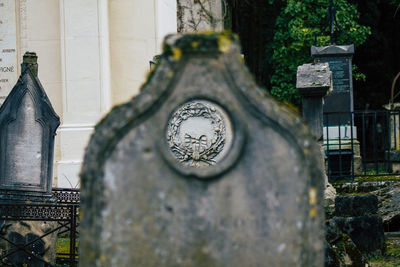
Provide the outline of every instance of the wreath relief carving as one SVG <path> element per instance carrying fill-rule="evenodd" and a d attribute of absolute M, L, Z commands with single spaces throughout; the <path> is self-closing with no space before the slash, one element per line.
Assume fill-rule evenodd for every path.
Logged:
<path fill-rule="evenodd" d="M 225 119 L 226 115 L 222 113 L 221 109 L 211 102 L 199 100 L 200 101 L 192 101 L 185 104 L 178 108 L 174 113 L 168 124 L 167 131 L 167 140 L 170 149 L 175 158 L 185 165 L 193 167 L 204 167 L 216 164 L 222 151 L 226 148 L 227 129 Z"/>

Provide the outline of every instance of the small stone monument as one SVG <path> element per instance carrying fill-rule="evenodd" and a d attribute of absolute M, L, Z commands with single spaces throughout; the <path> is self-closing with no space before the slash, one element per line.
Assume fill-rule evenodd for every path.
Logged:
<path fill-rule="evenodd" d="M 55 200 L 51 194 L 54 141 L 56 130 L 60 123 L 59 118 L 53 109 L 49 100 L 37 76 L 38 70 L 37 57 L 35 53 L 27 52 L 23 58 L 21 74 L 18 81 L 4 102 L 0 109 L 0 202 L 24 202 L 28 201 L 41 203 L 46 202 L 54 202 Z"/>
<path fill-rule="evenodd" d="M 330 70 L 328 63 L 317 63 L 315 64 L 305 64 L 298 67 L 297 74 L 296 87 L 302 97 L 302 112 L 305 119 L 317 141 L 323 141 L 323 107 L 324 99 L 332 90 L 332 73 Z"/>
<path fill-rule="evenodd" d="M 332 44 L 324 47 L 311 46 L 311 54 L 314 58 L 316 63 L 329 63 L 329 67 L 332 72 L 333 88 L 332 92 L 325 100 L 323 110 L 325 114 L 324 119 L 324 146 L 330 167 L 329 168 L 330 176 L 333 182 L 335 180 L 334 176 L 350 175 L 352 171 L 356 174 L 361 172 L 361 166 L 360 145 L 357 139 L 357 130 L 354 124 L 353 111 L 354 113 L 353 94 L 352 69 L 352 56 L 354 53 L 354 45 L 336 45 Z M 339 170 L 334 166 L 343 166 Z M 340 160 L 342 163 L 335 163 Z"/>
<path fill-rule="evenodd" d="M 82 181 L 81 209 L 83 215 L 80 234 L 80 266 L 324 266 L 324 223 L 323 199 L 324 183 L 320 149 L 299 117 L 274 101 L 256 85 L 243 64 L 237 39 L 226 32 L 205 34 L 175 35 L 166 37 L 163 56 L 139 95 L 126 104 L 116 107 L 97 126 L 86 151 L 81 177 Z"/>
<path fill-rule="evenodd" d="M 324 105 L 324 112 L 339 112 L 348 113 L 354 111 L 353 96 L 352 71 L 352 56 L 354 53 L 354 45 L 345 45 L 341 46 L 337 45 L 328 45 L 330 46 L 320 47 L 312 46 L 311 50 L 311 54 L 314 58 L 316 62 L 329 63 L 330 70 L 332 71 L 333 85 L 333 91 L 327 98 Z M 338 114 L 330 116 L 329 121 L 324 123 L 326 126 L 342 124 L 341 125 L 347 124 L 350 125 L 350 120 L 352 117 L 347 114 Z"/>
<path fill-rule="evenodd" d="M 298 67 L 296 86 L 302 98 L 302 110 L 303 116 L 310 128 L 311 132 L 315 138 L 321 145 L 321 158 L 325 157 L 322 145 L 323 143 L 323 105 L 325 97 L 327 97 L 332 90 L 332 73 L 330 70 L 328 63 L 314 63 L 312 64 L 304 64 Z M 324 175 L 325 185 L 326 186 L 324 195 L 325 203 L 325 210 L 334 210 L 334 202 L 336 195 L 336 189 L 329 183 L 326 175 Z"/>
<path fill-rule="evenodd" d="M 20 77 L 0 109 L 0 204 L 9 203 L 32 203 L 36 204 L 43 203 L 54 203 L 57 199 L 51 194 L 54 141 L 56 130 L 60 122 L 59 118 L 53 109 L 38 78 L 38 67 L 36 53 L 26 52 L 23 59 Z M 43 260 L 55 264 L 57 232 L 50 233 L 58 224 L 54 222 L 36 221 L 10 221 L 0 221 L 0 232 L 1 238 L 0 251 L 10 253 L 6 260 L 13 266 L 44 266 Z M 36 258 L 20 250 L 14 252 L 18 246 L 22 246 L 30 244 L 25 248 L 38 257 Z M 5 242 L 7 239 L 13 243 Z"/>

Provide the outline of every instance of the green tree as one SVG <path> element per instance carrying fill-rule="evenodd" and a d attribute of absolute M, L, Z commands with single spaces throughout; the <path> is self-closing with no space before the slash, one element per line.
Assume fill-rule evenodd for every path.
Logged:
<path fill-rule="evenodd" d="M 301 1 L 293 0 L 286 0 L 286 5 L 282 10 L 276 21 L 276 30 L 272 41 L 266 50 L 272 50 L 272 64 L 273 72 L 270 80 L 271 84 L 271 94 L 275 96 L 281 101 L 290 103 L 298 106 L 300 103 L 300 98 L 296 89 L 296 72 L 298 66 L 312 61 L 310 54 L 310 49 L 314 42 L 315 35 L 320 34 L 315 45 L 320 46 L 329 45 L 330 41 L 329 32 L 320 32 L 323 28 L 327 29 L 328 24 L 327 21 L 329 4 L 329 0 L 305 0 Z M 355 6 L 344 0 L 335 0 L 334 4 L 336 8 L 337 21 L 342 29 L 348 35 L 342 34 L 338 35 L 335 40 L 336 45 L 353 43 L 356 47 L 365 42 L 366 38 L 371 32 L 369 27 L 359 25 L 357 22 L 359 14 Z M 361 75 L 354 77 L 357 79 Z"/>

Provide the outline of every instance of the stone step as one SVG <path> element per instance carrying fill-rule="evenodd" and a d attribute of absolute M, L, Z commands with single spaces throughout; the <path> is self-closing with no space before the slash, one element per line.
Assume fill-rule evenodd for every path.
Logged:
<path fill-rule="evenodd" d="M 384 233 L 385 237 L 386 238 L 400 238 L 400 232 L 386 232 Z"/>

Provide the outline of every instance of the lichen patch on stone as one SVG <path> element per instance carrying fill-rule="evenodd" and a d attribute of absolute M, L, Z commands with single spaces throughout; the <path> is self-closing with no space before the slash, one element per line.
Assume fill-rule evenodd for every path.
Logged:
<path fill-rule="evenodd" d="M 181 57 L 182 53 L 181 49 L 175 47 L 173 48 L 172 49 L 172 53 L 173 51 L 172 57 L 174 61 L 179 61 Z"/>
<path fill-rule="evenodd" d="M 218 43 L 219 51 L 224 52 L 222 53 L 227 53 L 231 51 L 232 44 L 232 40 L 225 35 L 222 34 L 218 36 Z"/>

